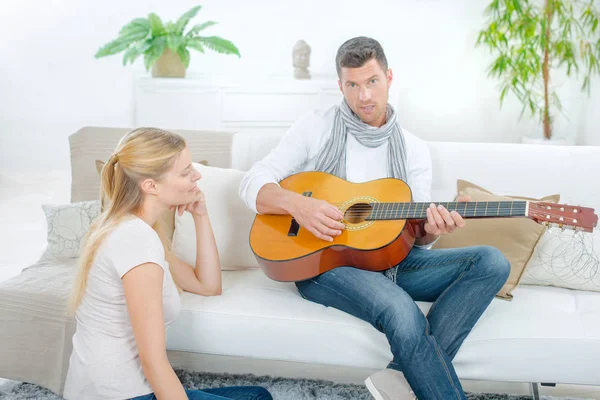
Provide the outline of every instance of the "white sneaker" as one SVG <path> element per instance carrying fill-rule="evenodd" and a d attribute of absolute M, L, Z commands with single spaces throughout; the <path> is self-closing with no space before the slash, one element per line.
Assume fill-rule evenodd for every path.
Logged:
<path fill-rule="evenodd" d="M 391 369 L 385 369 L 372 375 L 365 380 L 365 385 L 376 400 L 415 400 L 417 399 L 409 384 L 405 378 L 402 372 Z"/>

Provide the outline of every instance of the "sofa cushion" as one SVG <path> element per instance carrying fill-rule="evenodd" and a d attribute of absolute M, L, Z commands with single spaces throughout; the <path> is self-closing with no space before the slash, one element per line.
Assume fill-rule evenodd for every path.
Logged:
<path fill-rule="evenodd" d="M 258 263 L 249 245 L 249 234 L 255 215 L 243 202 L 238 195 L 239 185 L 244 175 L 244 171 L 207 166 L 197 163 L 193 163 L 194 167 L 203 175 L 197 184 L 203 192 L 206 200 L 208 212 L 220 257 L 221 265 L 223 270 L 233 270 L 258 267 Z M 186 212 L 181 216 L 175 214 L 175 228 L 172 245 L 173 253 L 191 265 L 195 265 L 196 253 L 196 238 L 194 221 L 190 213 Z"/>
<path fill-rule="evenodd" d="M 69 258 L 78 258 L 80 254 L 85 241 L 84 239 L 91 224 L 100 213 L 100 200 L 92 200 L 80 202 L 60 205 L 44 204 L 42 208 L 45 214 L 47 223 L 47 247 L 41 258 L 42 260 Z"/>
<path fill-rule="evenodd" d="M 456 248 L 479 245 L 487 245 L 495 247 L 502 251 L 511 264 L 511 272 L 506 283 L 497 295 L 505 299 L 513 298 L 511 292 L 518 285 L 527 262 L 533 253 L 534 248 L 546 228 L 527 218 L 490 218 L 488 219 L 468 219 L 464 228 L 456 229 L 453 233 L 441 236 L 439 240 L 434 244 L 433 249 Z M 559 194 L 536 199 L 520 196 L 503 196 L 495 195 L 487 190 L 472 183 L 462 180 L 457 181 L 457 196 L 469 195 L 472 201 L 505 201 L 528 200 L 538 200 L 550 202 L 559 202 Z"/>
<path fill-rule="evenodd" d="M 173 350 L 259 359 L 292 361 L 374 369 L 385 368 L 392 356 L 385 336 L 369 324 L 344 312 L 305 300 L 301 297 L 293 283 L 276 282 L 267 278 L 261 270 L 223 271 L 223 295 L 215 297 L 203 297 L 187 293 L 183 293 L 181 315 L 168 330 L 167 349 Z M 596 359 L 589 354 L 600 354 L 600 293 L 578 292 L 548 287 L 518 287 L 513 302 L 494 299 L 462 346 L 454 361 L 459 377 L 466 379 L 498 380 L 532 382 L 544 381 L 589 384 L 600 384 L 600 369 L 596 368 Z M 430 307 L 430 303 L 417 302 L 420 309 L 426 313 Z"/>
<path fill-rule="evenodd" d="M 562 231 L 555 229 L 544 233 L 535 248 L 533 255 L 529 260 L 520 284 L 552 286 L 578 290 L 600 291 L 600 229 L 590 233 L 576 233 L 571 230 Z"/>

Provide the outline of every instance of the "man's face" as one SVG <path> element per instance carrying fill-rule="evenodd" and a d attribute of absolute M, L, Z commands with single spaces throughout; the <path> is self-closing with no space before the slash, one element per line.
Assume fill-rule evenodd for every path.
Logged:
<path fill-rule="evenodd" d="M 342 67 L 338 84 L 348 104 L 354 113 L 357 114 L 362 121 L 372 126 L 379 127 L 383 125 L 386 121 L 385 114 L 389 96 L 389 88 L 392 82 L 392 73 L 391 69 L 384 71 L 376 59 L 371 59 L 361 67 L 355 68 L 348 68 Z"/>

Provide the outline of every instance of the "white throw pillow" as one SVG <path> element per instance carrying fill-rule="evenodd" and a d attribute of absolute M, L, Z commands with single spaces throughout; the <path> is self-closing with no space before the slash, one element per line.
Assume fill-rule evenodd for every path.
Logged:
<path fill-rule="evenodd" d="M 198 181 L 198 186 L 204 192 L 209 216 L 215 237 L 223 270 L 236 270 L 250 268 L 257 268 L 258 264 L 249 244 L 249 233 L 256 214 L 243 203 L 238 194 L 239 186 L 244 175 L 244 171 L 207 166 L 193 162 L 194 167 L 202 174 L 202 178 Z M 189 212 L 185 212 L 181 217 L 176 212 L 172 249 L 174 254 L 191 265 L 195 265 L 196 253 L 196 237 L 193 219 Z"/>
<path fill-rule="evenodd" d="M 40 260 L 68 258 L 78 258 L 84 244 L 84 238 L 92 222 L 100 213 L 100 200 L 95 200 L 59 205 L 41 205 L 46 216 L 47 224 L 47 237 L 48 245 Z"/>
<path fill-rule="evenodd" d="M 527 264 L 520 284 L 531 285 L 552 286 L 578 290 L 595 291 L 600 291 L 600 231 L 596 230 L 592 233 L 575 233 L 570 230 L 561 231 L 556 229 L 545 233 L 540 239 L 534 250 L 533 254 Z"/>

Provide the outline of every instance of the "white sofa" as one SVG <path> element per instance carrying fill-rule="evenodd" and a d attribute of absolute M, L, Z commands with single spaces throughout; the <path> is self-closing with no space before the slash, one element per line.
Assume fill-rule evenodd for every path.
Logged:
<path fill-rule="evenodd" d="M 223 272 L 224 291 L 222 296 L 206 298 L 183 293 L 181 315 L 168 332 L 169 358 L 174 366 L 214 372 L 239 372 L 320 378 L 341 381 L 360 382 L 371 372 L 385 367 L 392 357 L 385 336 L 365 322 L 337 310 L 324 307 L 302 299 L 293 284 L 271 281 L 258 269 Z M 600 385 L 600 292 L 577 291 L 551 287 L 521 285 L 513 293 L 513 301 L 495 299 L 465 341 L 453 362 L 461 379 L 520 382 Z M 458 177 L 479 184 L 496 193 L 536 197 L 560 192 L 562 202 L 600 208 L 600 186 L 594 184 L 593 172 L 600 172 L 600 147 L 569 147 L 511 144 L 429 142 L 434 171 L 433 200 L 448 201 L 454 197 Z M 65 302 L 73 272 L 74 261 L 61 264 L 44 263 L 30 267 L 14 278 L 0 285 L 0 377 L 36 383 L 62 393 L 74 326 L 73 320 L 64 314 Z M 213 166 L 246 170 L 278 143 L 279 135 L 192 131 L 178 131 L 186 137 L 195 161 L 206 160 Z M 72 202 L 95 199 L 98 193 L 98 179 L 94 163 L 96 159 L 106 160 L 126 129 L 108 128 L 84 128 L 70 137 L 72 168 Z M 425 313 L 429 303 L 418 303 Z"/>

